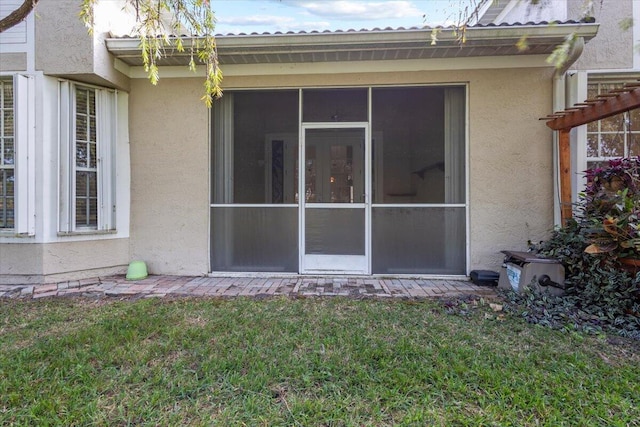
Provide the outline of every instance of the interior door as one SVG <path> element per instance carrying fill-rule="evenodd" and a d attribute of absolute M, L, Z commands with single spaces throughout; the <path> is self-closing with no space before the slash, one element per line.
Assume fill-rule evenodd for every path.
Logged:
<path fill-rule="evenodd" d="M 368 170 L 368 129 L 366 125 L 341 123 L 339 128 L 335 124 L 303 126 L 303 143 L 301 156 L 304 166 L 300 182 L 302 198 L 301 203 L 301 269 L 303 273 L 336 274 L 369 274 L 369 228 L 370 214 L 368 204 L 369 185 Z"/>

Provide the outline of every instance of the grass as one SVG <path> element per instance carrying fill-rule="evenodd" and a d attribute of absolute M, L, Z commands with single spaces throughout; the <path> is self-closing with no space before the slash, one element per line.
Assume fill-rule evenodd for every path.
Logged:
<path fill-rule="evenodd" d="M 640 425 L 640 356 L 634 343 L 547 329 L 496 313 L 482 304 L 456 311 L 434 302 L 353 300 L 335 299 L 232 299 L 173 299 L 128 301 L 67 299 L 30 301 L 0 300 L 0 425 L 210 425 L 287 426 L 486 425 L 509 426 Z"/>

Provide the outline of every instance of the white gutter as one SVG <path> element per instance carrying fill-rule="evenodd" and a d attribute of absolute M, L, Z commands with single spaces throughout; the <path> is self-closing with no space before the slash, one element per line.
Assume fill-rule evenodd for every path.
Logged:
<path fill-rule="evenodd" d="M 421 43 L 428 49 L 431 38 L 432 29 L 367 30 L 360 31 L 281 34 L 216 35 L 216 43 L 219 50 L 242 48 L 252 49 L 274 47 L 290 51 L 294 48 L 325 47 L 331 47 L 335 48 L 357 44 L 370 45 L 379 45 L 387 43 Z M 533 44 L 537 41 L 560 40 L 573 32 L 579 37 L 589 39 L 595 36 L 598 28 L 598 24 L 586 23 L 577 24 L 499 26 L 490 26 L 471 28 L 467 30 L 465 46 L 473 46 L 478 43 L 486 43 L 495 44 L 500 41 L 517 41 L 525 33 L 529 42 Z M 139 50 L 140 38 L 107 38 L 106 43 L 108 50 L 116 55 L 121 51 Z M 458 44 L 458 39 L 453 30 L 444 28 L 438 36 L 438 41 L 435 47 L 441 44 Z M 186 48 L 190 46 L 191 40 L 185 36 L 184 43 Z"/>
<path fill-rule="evenodd" d="M 567 107 L 566 102 L 566 87 L 565 74 L 570 67 L 578 60 L 584 49 L 585 42 L 583 37 L 577 37 L 565 63 L 562 67 L 555 70 L 553 78 L 553 91 L 552 112 L 562 111 Z M 552 140 L 553 142 L 553 176 L 554 188 L 553 192 L 554 208 L 554 226 L 562 226 L 561 211 L 560 178 L 559 153 L 559 133 L 554 131 Z"/>

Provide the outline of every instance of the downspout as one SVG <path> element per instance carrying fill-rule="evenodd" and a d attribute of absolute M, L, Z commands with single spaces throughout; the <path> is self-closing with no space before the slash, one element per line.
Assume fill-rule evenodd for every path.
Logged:
<path fill-rule="evenodd" d="M 566 98 L 567 100 L 565 74 L 570 67 L 576 62 L 582 53 L 585 45 L 583 37 L 577 37 L 567 57 L 566 61 L 561 68 L 556 68 L 553 77 L 553 89 L 552 112 L 563 111 L 566 107 Z M 554 206 L 554 225 L 557 227 L 562 225 L 561 212 L 561 204 L 559 160 L 559 132 L 553 131 L 553 176 L 554 188 L 553 192 Z"/>

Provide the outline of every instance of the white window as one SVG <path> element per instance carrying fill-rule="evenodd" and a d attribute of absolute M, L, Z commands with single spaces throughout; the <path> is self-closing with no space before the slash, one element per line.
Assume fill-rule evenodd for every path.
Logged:
<path fill-rule="evenodd" d="M 29 236 L 35 234 L 35 157 L 34 116 L 35 112 L 34 91 L 34 81 L 32 77 L 20 75 L 15 75 L 11 77 L 0 78 L 0 232 L 8 232 L 12 234 Z"/>
<path fill-rule="evenodd" d="M 640 156 L 640 110 L 633 110 L 601 120 L 587 124 L 587 164 L 589 168 L 598 166 L 602 162 L 615 158 L 636 156 Z M 600 94 L 606 93 L 614 89 L 621 88 L 624 83 L 606 82 L 588 84 L 588 99 L 594 99 Z"/>
<path fill-rule="evenodd" d="M 13 229 L 15 225 L 15 144 L 14 119 L 14 105 L 13 80 L 0 80 L 0 229 Z"/>
<path fill-rule="evenodd" d="M 107 231 L 115 229 L 115 148 L 116 126 L 116 91 L 62 81 L 60 85 L 61 115 L 61 146 L 60 178 L 61 208 L 59 230 L 64 233 L 91 231 Z"/>

